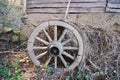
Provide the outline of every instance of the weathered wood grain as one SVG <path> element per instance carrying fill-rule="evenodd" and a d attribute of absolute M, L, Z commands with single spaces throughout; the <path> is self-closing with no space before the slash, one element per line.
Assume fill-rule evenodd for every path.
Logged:
<path fill-rule="evenodd" d="M 120 0 L 108 0 L 109 4 L 110 2 L 113 3 L 120 3 Z"/>
<path fill-rule="evenodd" d="M 116 8 L 120 9 L 120 4 L 116 3 L 108 3 L 108 6 L 106 7 L 112 8 Z"/>
<path fill-rule="evenodd" d="M 28 9 L 33 8 L 54 8 L 54 7 L 58 8 L 62 7 L 60 8 L 66 8 L 67 6 L 67 4 L 62 4 L 58 3 L 54 4 L 41 4 L 38 3 L 34 4 L 30 4 L 32 5 L 28 4 L 27 3 L 27 7 Z M 105 7 L 107 5 L 104 3 L 71 3 L 70 7 L 77 7 L 75 8 L 80 7 Z"/>
<path fill-rule="evenodd" d="M 61 2 L 68 2 L 68 0 L 27 0 L 27 3 L 35 2 L 40 3 L 48 3 Z M 107 0 L 73 0 L 70 2 L 105 2 Z"/>
<path fill-rule="evenodd" d="M 120 13 L 120 9 L 116 9 L 106 8 L 106 12 L 111 12 L 116 13 Z"/>
<path fill-rule="evenodd" d="M 54 14 L 59 13 L 65 13 L 66 9 L 67 8 L 37 8 L 39 9 L 36 8 L 34 9 L 29 9 L 28 8 L 27 13 L 50 13 Z M 104 8 L 70 8 L 69 13 L 76 14 L 82 13 L 93 12 L 104 12 Z"/>
<path fill-rule="evenodd" d="M 51 8 L 49 7 L 53 8 L 55 7 L 58 8 L 56 7 L 60 8 L 59 7 L 63 8 L 67 7 L 67 4 L 63 4 L 59 3 L 52 4 L 48 3 L 50 4 L 42 4 L 37 3 L 33 4 L 27 4 L 27 8 L 29 9 L 30 8 L 49 8 L 47 7 Z M 105 7 L 107 5 L 104 3 L 71 3 L 70 7 L 77 7 L 75 8 L 80 7 Z"/>

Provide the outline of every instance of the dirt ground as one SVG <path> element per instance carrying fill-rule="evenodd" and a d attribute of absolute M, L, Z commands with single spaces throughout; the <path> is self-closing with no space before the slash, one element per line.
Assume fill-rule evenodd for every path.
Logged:
<path fill-rule="evenodd" d="M 21 72 L 20 76 L 25 78 L 25 80 L 65 80 L 70 73 L 71 72 L 59 72 L 49 73 L 45 68 L 35 67 L 29 58 L 26 52 L 22 52 L 20 53 L 16 54 L 18 53 L 13 54 L 15 53 L 10 53 L 0 54 L 0 62 L 1 60 L 0 64 L 3 62 L 7 61 L 9 62 L 16 61 L 14 60 L 19 59 L 19 63 L 21 71 Z"/>

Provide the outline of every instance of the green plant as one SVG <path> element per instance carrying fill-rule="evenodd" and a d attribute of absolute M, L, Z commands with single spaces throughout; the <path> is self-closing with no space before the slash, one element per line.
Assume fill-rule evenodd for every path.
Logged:
<path fill-rule="evenodd" d="M 19 67 L 19 59 L 16 59 L 15 62 L 12 62 L 12 66 L 16 69 L 20 68 Z"/>
<path fill-rule="evenodd" d="M 85 80 L 90 80 L 89 75 L 86 75 L 85 78 Z"/>
<path fill-rule="evenodd" d="M 21 69 L 19 69 L 19 64 L 18 60 L 18 59 L 14 61 L 16 62 L 7 62 L 7 61 L 2 63 L 2 65 L 0 67 L 0 74 L 4 80 L 25 80 L 23 76 L 22 78 L 20 75 L 21 73 Z"/>
<path fill-rule="evenodd" d="M 81 79 L 81 73 L 79 71 L 77 74 L 77 79 Z"/>
<path fill-rule="evenodd" d="M 51 74 L 55 71 L 54 70 L 52 67 L 46 66 L 45 69 L 49 74 Z"/>
<path fill-rule="evenodd" d="M 68 75 L 66 79 L 67 80 L 72 80 L 72 79 L 71 75 Z"/>

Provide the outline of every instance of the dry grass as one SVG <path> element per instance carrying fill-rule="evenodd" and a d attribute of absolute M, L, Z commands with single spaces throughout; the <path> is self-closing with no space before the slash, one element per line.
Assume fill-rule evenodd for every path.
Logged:
<path fill-rule="evenodd" d="M 95 80 L 100 80 L 98 79 L 97 78 L 96 79 L 97 75 L 95 71 L 96 68 L 99 69 L 101 74 L 105 76 L 105 78 L 105 80 L 115 80 L 120 80 L 120 57 L 119 59 L 120 55 L 120 31 L 117 30 L 97 28 L 94 28 L 90 26 L 85 26 L 80 29 L 80 33 L 81 32 L 84 44 L 84 55 L 82 64 L 84 64 L 84 66 L 80 66 L 79 69 L 83 69 L 87 67 L 89 70 L 91 79 Z M 104 79 L 100 79 L 101 80 L 104 80 Z"/>

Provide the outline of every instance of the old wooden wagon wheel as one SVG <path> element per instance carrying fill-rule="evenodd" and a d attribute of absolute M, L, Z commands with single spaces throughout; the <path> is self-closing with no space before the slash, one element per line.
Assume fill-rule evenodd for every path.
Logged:
<path fill-rule="evenodd" d="M 74 69 L 80 62 L 82 58 L 83 52 L 83 44 L 82 39 L 79 32 L 75 29 L 75 25 L 69 23 L 64 21 L 58 20 L 52 20 L 44 22 L 37 27 L 35 29 L 30 36 L 28 42 L 28 52 L 30 57 L 35 65 L 39 66 L 41 62 L 41 65 L 48 66 L 52 67 L 56 69 L 63 69 L 65 71 Z"/>

